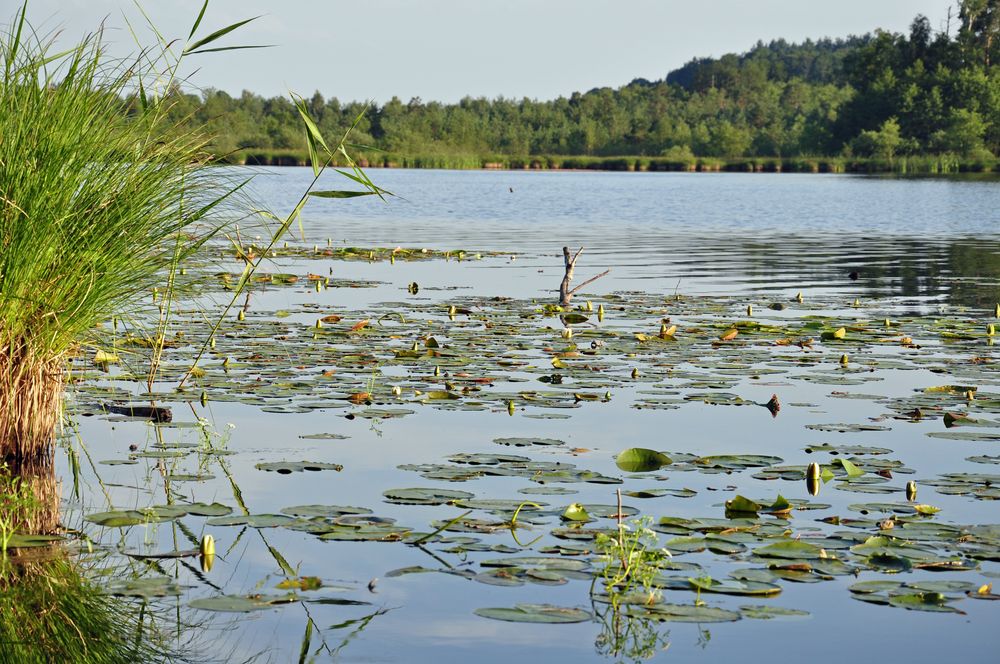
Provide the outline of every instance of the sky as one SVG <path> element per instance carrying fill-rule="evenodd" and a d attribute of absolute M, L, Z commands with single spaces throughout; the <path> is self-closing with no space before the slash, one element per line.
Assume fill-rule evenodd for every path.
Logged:
<path fill-rule="evenodd" d="M 926 14 L 934 29 L 945 29 L 949 0 L 540 0 L 217 0 L 209 4 L 199 36 L 254 15 L 260 18 L 225 37 L 218 45 L 274 44 L 272 48 L 200 55 L 187 60 L 193 85 L 218 89 L 237 95 L 245 89 L 270 97 L 294 92 L 307 96 L 317 89 L 326 97 L 384 102 L 393 97 L 454 102 L 465 96 L 550 99 L 603 86 L 619 87 L 636 78 L 659 79 L 691 59 L 746 51 L 759 40 L 840 37 L 882 29 L 906 33 L 915 14 Z M 60 31 L 60 43 L 68 44 L 106 22 L 106 39 L 117 54 L 125 55 L 137 49 L 124 17 L 137 27 L 145 23 L 132 0 L 29 0 L 28 18 L 38 32 Z M 163 35 L 185 39 L 203 0 L 148 0 L 141 4 Z M 0 22 L 7 24 L 20 5 L 20 0 L 0 0 Z M 140 31 L 141 39 L 149 40 L 149 32 Z"/>

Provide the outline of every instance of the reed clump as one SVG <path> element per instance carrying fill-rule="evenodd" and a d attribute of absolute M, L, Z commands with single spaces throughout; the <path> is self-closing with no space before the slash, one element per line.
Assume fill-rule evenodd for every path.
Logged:
<path fill-rule="evenodd" d="M 171 80 L 175 70 L 146 50 L 136 60 L 113 60 L 106 55 L 100 32 L 60 55 L 25 24 L 23 8 L 0 43 L 0 458 L 18 461 L 49 456 L 59 414 L 66 355 L 89 340 L 99 322 L 135 307 L 164 274 L 219 229 L 209 220 L 238 187 L 209 165 L 205 139 L 168 118 L 169 95 L 156 96 L 156 81 Z"/>

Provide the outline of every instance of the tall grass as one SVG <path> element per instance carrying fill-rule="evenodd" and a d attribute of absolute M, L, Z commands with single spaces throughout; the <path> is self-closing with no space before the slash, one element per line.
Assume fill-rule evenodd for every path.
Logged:
<path fill-rule="evenodd" d="M 38 40 L 26 25 L 23 8 L 0 44 L 0 350 L 0 455 L 20 459 L 48 455 L 59 409 L 66 353 L 86 342 L 99 322 L 134 307 L 140 294 L 152 288 L 163 270 L 205 242 L 218 228 L 206 222 L 206 215 L 238 188 L 207 166 L 204 138 L 171 124 L 163 107 L 152 102 L 145 79 L 164 75 L 160 60 L 146 52 L 130 62 L 108 59 L 99 32 L 65 53 L 53 53 L 52 43 Z"/>
<path fill-rule="evenodd" d="M 125 599 L 107 596 L 82 577 L 77 565 L 57 548 L 15 557 L 3 557 L 0 564 L 0 664 L 24 664 L 60 662 L 87 664 L 131 664 L 137 662 L 171 661 L 174 654 L 164 650 L 162 641 L 156 637 L 149 622 L 132 603 Z"/>

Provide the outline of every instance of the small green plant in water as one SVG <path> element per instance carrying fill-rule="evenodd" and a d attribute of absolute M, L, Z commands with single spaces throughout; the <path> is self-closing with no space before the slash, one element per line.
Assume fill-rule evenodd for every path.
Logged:
<path fill-rule="evenodd" d="M 619 521 L 618 536 L 599 534 L 595 544 L 601 556 L 601 576 L 604 588 L 613 605 L 617 606 L 623 597 L 641 591 L 646 603 L 655 603 L 660 597 L 660 591 L 653 585 L 663 562 L 671 557 L 670 552 L 659 546 L 659 538 L 651 528 L 652 518 L 647 516 L 632 520 L 630 524 Z"/>

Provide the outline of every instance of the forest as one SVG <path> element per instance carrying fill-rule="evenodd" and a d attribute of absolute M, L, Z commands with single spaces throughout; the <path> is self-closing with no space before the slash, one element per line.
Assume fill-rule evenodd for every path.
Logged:
<path fill-rule="evenodd" d="M 601 164 L 614 168 L 679 167 L 753 159 L 787 160 L 825 158 L 832 164 L 864 160 L 886 163 L 924 158 L 944 170 L 968 166 L 972 170 L 991 170 L 1000 149 L 1000 1 L 964 0 L 940 31 L 924 16 L 916 16 L 907 35 L 883 31 L 840 39 L 759 42 L 746 53 L 694 59 L 659 80 L 636 79 L 616 89 L 602 87 L 551 100 L 464 98 L 455 104 L 393 98 L 383 105 L 341 101 L 317 91 L 305 101 L 322 131 L 336 136 L 355 124 L 352 140 L 372 165 L 467 167 L 568 167 Z M 199 96 L 173 89 L 175 120 L 204 128 L 215 137 L 212 148 L 218 159 L 238 163 L 306 163 L 306 141 L 294 103 L 283 97 L 265 98 L 246 90 L 238 97 L 210 88 Z"/>

